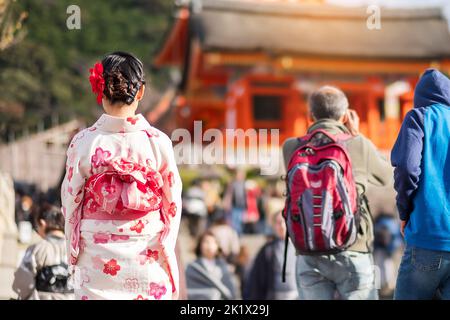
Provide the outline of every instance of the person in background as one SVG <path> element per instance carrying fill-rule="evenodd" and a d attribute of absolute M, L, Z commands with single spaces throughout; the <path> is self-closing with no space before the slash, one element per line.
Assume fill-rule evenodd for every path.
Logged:
<path fill-rule="evenodd" d="M 384 298 L 392 298 L 395 285 L 396 274 L 395 259 L 400 250 L 403 246 L 403 240 L 400 231 L 400 226 L 397 220 L 391 215 L 382 212 L 375 220 L 374 229 L 374 262 L 380 269 L 380 296 Z"/>
<path fill-rule="evenodd" d="M 191 186 L 187 190 L 183 198 L 182 204 L 183 208 L 183 214 L 187 217 L 188 221 L 188 226 L 189 232 L 191 236 L 196 238 L 206 230 L 208 214 L 207 207 L 205 201 L 206 195 L 204 189 L 201 188 L 201 184 L 199 180 L 194 180 Z"/>
<path fill-rule="evenodd" d="M 335 254 L 313 255 L 298 255 L 296 270 L 300 299 L 313 300 L 330 300 L 335 298 L 337 290 L 341 299 L 348 300 L 373 300 L 378 299 L 378 292 L 375 286 L 375 273 L 373 267 L 373 223 L 369 205 L 365 193 L 369 186 L 387 186 L 392 180 L 392 168 L 389 163 L 378 151 L 374 144 L 359 132 L 359 118 L 356 111 L 349 109 L 349 103 L 347 97 L 340 89 L 329 86 L 324 86 L 313 92 L 309 99 L 310 116 L 315 121 L 308 129 L 308 134 L 320 129 L 332 135 L 344 134 L 352 137 L 345 141 L 345 146 L 351 160 L 358 197 L 360 201 L 360 221 L 355 243 L 344 251 Z M 286 140 L 283 145 L 283 155 L 286 169 L 295 151 L 302 145 L 297 136 Z"/>
<path fill-rule="evenodd" d="M 32 219 L 33 205 L 34 203 L 32 198 L 28 195 L 23 195 L 20 199 L 19 205 L 16 209 L 16 223 L 18 227 L 19 233 L 19 241 L 22 243 L 27 244 L 31 242 L 32 226 Z"/>
<path fill-rule="evenodd" d="M 258 234 L 266 234 L 270 232 L 270 222 L 268 218 L 268 213 L 267 209 L 269 200 L 272 193 L 273 187 L 270 181 L 266 186 L 262 187 L 258 198 L 257 205 L 259 213 L 259 219 L 256 226 L 256 230 Z"/>
<path fill-rule="evenodd" d="M 260 250 L 255 258 L 246 280 L 243 296 L 245 300 L 294 300 L 298 299 L 298 291 L 297 291 L 295 270 L 296 260 L 295 249 L 290 240 L 288 243 L 288 252 L 286 274 L 286 282 L 282 283 L 282 272 L 286 231 L 286 225 L 280 212 L 276 212 L 272 217 L 273 239 L 268 241 Z"/>
<path fill-rule="evenodd" d="M 179 295 L 179 276 L 175 248 L 181 217 L 182 182 L 178 170 L 171 139 L 161 131 L 151 125 L 143 115 L 137 112 L 140 102 L 144 97 L 146 81 L 142 62 L 132 54 L 124 52 L 114 52 L 107 55 L 90 70 L 91 88 L 104 112 L 94 124 L 80 132 L 72 140 L 67 149 L 66 175 L 61 186 L 61 202 L 66 221 L 67 252 L 70 266 L 74 271 L 75 298 L 85 300 L 177 300 Z"/>
<path fill-rule="evenodd" d="M 428 69 L 422 76 L 415 89 L 414 98 L 414 108 L 407 113 L 404 119 L 398 137 L 391 154 L 391 162 L 395 169 L 394 174 L 395 181 L 394 187 L 397 192 L 396 202 L 401 222 L 401 230 L 406 242 L 406 246 L 400 267 L 393 299 L 406 300 L 424 300 L 433 299 L 439 291 L 443 299 L 450 299 L 450 222 L 449 205 L 450 185 L 449 181 L 450 163 L 449 151 L 450 147 L 450 80 L 442 73 L 434 69 Z"/>
<path fill-rule="evenodd" d="M 246 172 L 242 169 L 238 169 L 236 172 L 235 179 L 229 185 L 226 191 L 224 198 L 224 207 L 225 211 L 229 212 L 230 217 L 231 226 L 235 229 L 240 237 L 243 232 L 243 217 L 247 208 L 247 197 L 245 184 L 246 178 Z"/>
<path fill-rule="evenodd" d="M 249 246 L 245 244 L 241 244 L 238 256 L 236 257 L 235 268 L 235 274 L 240 284 L 240 292 L 242 299 L 244 296 L 244 291 L 246 286 L 247 276 L 249 270 L 251 259 L 249 250 Z"/>
<path fill-rule="evenodd" d="M 208 213 L 208 217 L 207 226 L 209 227 L 216 219 L 222 215 L 223 211 L 222 204 L 222 200 L 220 195 L 221 191 L 221 185 L 219 180 L 215 179 L 203 179 L 200 185 L 205 194 L 205 202 L 207 209 Z"/>
<path fill-rule="evenodd" d="M 207 231 L 199 239 L 195 251 L 197 259 L 186 267 L 186 279 L 188 300 L 232 300 L 236 299 L 236 285 L 232 274 L 229 269 L 228 265 L 222 257 L 218 241 L 212 233 Z"/>
<path fill-rule="evenodd" d="M 242 220 L 243 224 L 243 232 L 247 234 L 253 234 L 257 233 L 258 229 L 258 223 L 260 219 L 260 216 L 258 202 L 260 199 L 261 192 L 259 187 L 256 181 L 248 179 L 245 184 L 246 198 L 247 208 L 244 213 Z"/>
<path fill-rule="evenodd" d="M 14 280 L 12 288 L 18 295 L 18 300 L 63 300 L 74 299 L 73 290 L 69 281 L 69 274 L 66 251 L 66 246 L 64 232 L 64 218 L 60 210 L 56 207 L 49 205 L 43 206 L 35 218 L 35 223 L 37 231 L 43 240 L 27 249 L 23 259 L 19 267 L 14 274 Z"/>
<path fill-rule="evenodd" d="M 237 257 L 240 251 L 240 240 L 238 235 L 236 231 L 227 223 L 226 218 L 222 212 L 222 215 L 217 217 L 216 221 L 212 224 L 209 230 L 216 238 L 223 256 L 228 263 L 235 265 Z"/>

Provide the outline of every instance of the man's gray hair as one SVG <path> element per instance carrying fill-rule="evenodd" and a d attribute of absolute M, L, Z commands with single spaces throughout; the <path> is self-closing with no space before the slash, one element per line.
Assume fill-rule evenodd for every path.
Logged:
<path fill-rule="evenodd" d="M 331 119 L 338 120 L 345 114 L 348 109 L 349 105 L 348 100 L 345 94 L 339 89 L 335 87 L 331 86 L 323 86 L 312 93 L 309 98 L 309 105 L 310 111 L 312 115 L 315 120 L 326 119 Z"/>

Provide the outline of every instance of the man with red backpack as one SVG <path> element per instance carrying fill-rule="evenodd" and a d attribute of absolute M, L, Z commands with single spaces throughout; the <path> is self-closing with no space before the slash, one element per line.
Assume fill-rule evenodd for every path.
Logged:
<path fill-rule="evenodd" d="M 368 185 L 384 186 L 390 183 L 392 175 L 392 167 L 377 151 L 373 143 L 359 133 L 359 119 L 355 111 L 349 109 L 349 103 L 344 93 L 335 87 L 325 86 L 312 93 L 309 100 L 310 115 L 315 122 L 309 129 L 305 137 L 287 139 L 283 146 L 283 154 L 287 171 L 287 198 L 283 215 L 286 221 L 288 234 L 298 254 L 296 265 L 296 276 L 300 299 L 311 299 L 328 300 L 333 299 L 338 295 L 340 299 L 378 299 L 378 293 L 375 287 L 375 273 L 372 254 L 373 242 L 373 223 L 365 193 Z"/>

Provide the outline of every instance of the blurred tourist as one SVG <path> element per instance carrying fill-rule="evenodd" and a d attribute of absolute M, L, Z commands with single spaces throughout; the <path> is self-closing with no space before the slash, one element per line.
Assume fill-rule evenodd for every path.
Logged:
<path fill-rule="evenodd" d="M 205 201 L 205 191 L 201 188 L 199 180 L 194 180 L 191 186 L 187 190 L 183 198 L 182 205 L 183 209 L 183 213 L 188 220 L 188 226 L 189 232 L 192 237 L 197 237 L 201 234 L 206 230 L 208 213 L 207 208 Z"/>
<path fill-rule="evenodd" d="M 242 298 L 244 295 L 244 289 L 246 285 L 247 277 L 248 271 L 249 273 L 250 262 L 251 262 L 249 249 L 248 245 L 243 244 L 240 246 L 240 250 L 235 263 L 235 274 L 240 284 L 240 293 Z"/>
<path fill-rule="evenodd" d="M 243 233 L 243 217 L 247 208 L 247 198 L 245 185 L 246 173 L 244 169 L 237 169 L 235 179 L 230 183 L 226 191 L 224 198 L 224 209 L 230 214 L 231 226 L 235 229 L 239 236 Z"/>
<path fill-rule="evenodd" d="M 212 225 L 209 230 L 216 238 L 220 249 L 223 255 L 227 262 L 234 265 L 236 261 L 238 255 L 240 251 L 240 241 L 239 237 L 237 233 L 227 222 L 223 213 L 221 217 L 218 216 L 216 221 Z"/>
<path fill-rule="evenodd" d="M 403 240 L 400 231 L 400 225 L 397 219 L 390 215 L 382 213 L 376 219 L 374 226 L 374 261 L 380 270 L 380 295 L 384 298 L 392 298 L 395 286 L 396 273 L 395 257 L 403 246 Z"/>
<path fill-rule="evenodd" d="M 282 272 L 285 246 L 286 226 L 280 211 L 272 216 L 273 239 L 266 243 L 260 250 L 254 260 L 246 280 L 243 297 L 247 300 L 294 300 L 298 298 L 298 293 L 296 283 L 296 277 L 295 272 L 296 260 L 295 249 L 290 240 L 288 243 L 288 252 L 286 272 L 286 282 L 282 282 Z"/>
<path fill-rule="evenodd" d="M 64 218 L 60 210 L 56 207 L 48 205 L 43 207 L 39 212 L 35 218 L 35 223 L 37 231 L 43 240 L 27 249 L 22 261 L 14 276 L 13 289 L 18 295 L 18 300 L 61 300 L 74 298 L 73 289 L 69 283 L 69 274 L 66 251 L 66 246 L 64 232 Z"/>
<path fill-rule="evenodd" d="M 254 234 L 258 232 L 257 228 L 260 217 L 259 208 L 258 203 L 260 195 L 260 189 L 257 183 L 253 180 L 247 180 L 245 184 L 246 199 L 247 207 L 244 213 L 242 218 L 243 228 L 243 233 L 250 234 Z"/>
<path fill-rule="evenodd" d="M 226 262 L 222 257 L 218 241 L 211 232 L 206 232 L 200 237 L 195 251 L 197 259 L 188 266 L 186 270 L 186 280 L 188 295 L 188 300 L 229 300 L 236 299 L 236 286 L 232 275 Z"/>
<path fill-rule="evenodd" d="M 33 201 L 31 197 L 27 195 L 23 195 L 20 199 L 19 205 L 16 209 L 16 222 L 18 227 L 19 235 L 19 242 L 27 244 L 31 242 L 32 232 L 32 219 Z"/>

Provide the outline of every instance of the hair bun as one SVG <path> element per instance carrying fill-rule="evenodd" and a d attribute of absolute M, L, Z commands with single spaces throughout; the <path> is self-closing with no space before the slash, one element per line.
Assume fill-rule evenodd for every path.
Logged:
<path fill-rule="evenodd" d="M 117 102 L 122 102 L 129 105 L 133 103 L 138 92 L 142 84 L 145 84 L 144 77 L 143 66 L 141 61 L 132 55 L 124 52 L 116 52 L 109 55 L 103 59 L 105 85 L 104 94 L 110 101 L 113 104 Z"/>
<path fill-rule="evenodd" d="M 122 101 L 128 104 L 132 104 L 134 97 L 131 99 L 129 91 L 130 86 L 128 80 L 124 77 L 120 71 L 116 70 L 109 73 L 105 76 L 105 80 L 106 84 L 105 89 L 105 94 L 111 101 L 113 103 L 117 101 Z"/>

